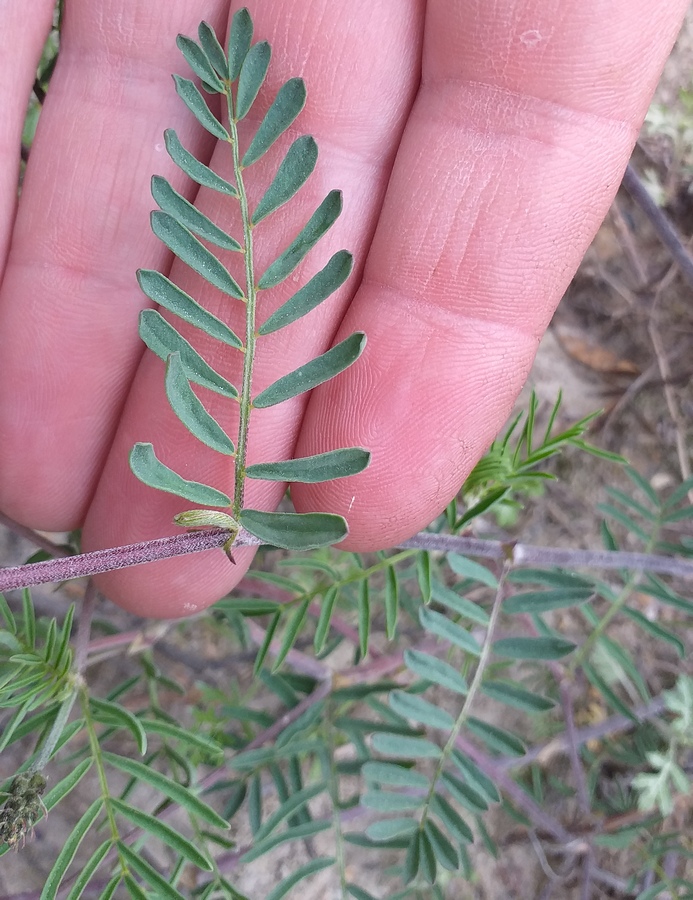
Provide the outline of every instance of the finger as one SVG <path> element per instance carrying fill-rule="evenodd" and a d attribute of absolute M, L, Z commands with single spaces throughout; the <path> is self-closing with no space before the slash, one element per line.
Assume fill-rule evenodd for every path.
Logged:
<path fill-rule="evenodd" d="M 136 266 L 167 267 L 169 258 L 149 230 L 149 181 L 153 170 L 169 177 L 174 185 L 190 189 L 165 152 L 161 133 L 167 125 L 178 128 L 181 139 L 197 153 L 211 153 L 211 145 L 190 122 L 172 88 L 170 72 L 183 69 L 174 38 L 179 31 L 193 32 L 203 13 L 220 27 L 227 3 L 183 0 L 76 0 L 66 6 L 60 54 L 31 154 L 0 299 L 0 353 L 4 365 L 0 386 L 0 509 L 34 528 L 67 529 L 81 524 L 142 349 L 137 334 L 137 315 L 145 300 L 134 279 Z"/>
<path fill-rule="evenodd" d="M 347 549 L 372 549 L 392 546 L 432 521 L 458 491 L 467 474 L 502 426 L 528 373 L 539 339 L 615 194 L 654 87 L 688 4 L 685 0 L 664 4 L 649 0 L 568 4 L 536 0 L 498 5 L 454 0 L 430 0 L 427 8 L 422 83 L 402 141 L 361 286 L 337 337 L 359 328 L 368 333 L 368 346 L 357 366 L 313 393 L 296 453 L 304 455 L 337 446 L 358 445 L 373 451 L 372 465 L 362 475 L 325 485 L 295 487 L 292 495 L 299 510 L 323 509 L 347 515 L 351 529 Z"/>
<path fill-rule="evenodd" d="M 254 255 L 259 275 L 296 234 L 331 188 L 343 188 L 344 210 L 339 220 L 297 271 L 281 285 L 260 295 L 259 324 L 325 263 L 336 250 L 348 248 L 364 259 L 389 176 L 391 164 L 420 76 L 422 3 L 397 0 L 376 5 L 360 0 L 346 8 L 327 1 L 304 3 L 277 2 L 260 6 L 255 20 L 255 38 L 269 40 L 273 47 L 273 62 L 257 108 L 242 124 L 241 144 L 245 147 L 278 87 L 290 76 L 302 75 L 308 87 L 307 106 L 286 139 L 246 172 L 252 210 L 291 141 L 300 133 L 312 133 L 321 149 L 317 169 L 294 200 L 253 229 Z M 127 469 L 127 454 L 135 441 L 152 441 L 162 461 L 189 480 L 203 481 L 227 492 L 232 488 L 232 461 L 204 448 L 186 432 L 170 411 L 163 395 L 163 364 L 148 353 L 143 359 L 82 536 L 88 547 L 104 547 L 157 537 L 173 532 L 172 515 L 186 508 L 185 502 L 141 486 Z M 146 609 L 147 615 L 180 615 L 190 611 L 190 601 L 202 608 L 218 598 L 241 577 L 250 555 L 240 552 L 236 568 L 219 551 L 196 558 L 171 560 L 103 577 L 98 584 L 113 599 L 131 609 Z M 336 295 L 295 324 L 258 340 L 253 395 L 329 347 L 358 278 L 358 271 Z M 301 397 L 272 408 L 252 411 L 248 463 L 291 458 L 306 399 Z M 172 278 L 245 337 L 244 305 L 219 295 L 182 265 L 173 265 Z M 241 385 L 241 354 L 203 341 L 178 320 L 174 323 L 216 369 L 235 385 Z M 237 237 L 243 236 L 236 205 L 202 190 L 198 199 L 201 209 Z M 274 509 L 285 486 L 249 481 L 244 506 L 252 508 Z M 237 431 L 237 406 L 206 391 L 200 394 L 209 410 L 232 436 Z M 211 164 L 223 174 L 231 175 L 227 145 L 219 144 Z M 222 257 L 240 284 L 246 284 L 240 253 Z"/>

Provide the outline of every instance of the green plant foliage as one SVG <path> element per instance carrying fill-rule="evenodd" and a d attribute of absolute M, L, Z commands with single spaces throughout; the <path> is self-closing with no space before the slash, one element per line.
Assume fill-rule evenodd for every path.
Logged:
<path fill-rule="evenodd" d="M 193 80 L 174 75 L 175 90 L 199 123 L 217 139 L 227 144 L 233 167 L 233 183 L 225 180 L 185 149 L 173 130 L 165 132 L 166 147 L 173 161 L 196 183 L 222 193 L 239 204 L 243 231 L 242 240 L 229 235 L 157 175 L 152 180 L 152 195 L 159 208 L 151 217 L 152 232 L 184 263 L 232 302 L 244 304 L 246 323 L 244 340 L 159 272 L 141 269 L 137 276 L 144 293 L 167 311 L 243 357 L 243 371 L 240 389 L 227 382 L 156 309 L 143 310 L 140 319 L 140 335 L 147 346 L 166 363 L 165 388 L 170 407 L 188 431 L 202 443 L 233 460 L 235 468 L 233 490 L 224 491 L 180 476 L 158 458 L 152 444 L 137 443 L 129 456 L 132 471 L 144 484 L 202 506 L 220 508 L 230 517 L 228 553 L 240 526 L 267 543 L 286 549 L 311 549 L 343 540 L 348 530 L 343 518 L 332 515 L 311 516 L 272 514 L 244 508 L 245 478 L 311 483 L 359 473 L 369 464 L 369 453 L 359 448 L 346 448 L 308 458 L 246 466 L 249 425 L 253 408 L 267 408 L 308 391 L 339 374 L 356 361 L 365 347 L 365 335 L 356 333 L 253 396 L 253 377 L 256 342 L 302 317 L 333 294 L 348 279 L 353 258 L 346 250 L 336 252 L 327 264 L 262 324 L 257 322 L 259 295 L 282 282 L 334 223 L 342 208 L 340 192 L 331 191 L 288 247 L 260 274 L 256 272 L 252 228 L 294 197 L 312 173 L 319 153 L 314 139 L 306 135 L 294 139 L 256 207 L 249 207 L 246 184 L 253 176 L 252 167 L 296 121 L 306 101 L 306 88 L 301 78 L 290 78 L 277 92 L 241 158 L 237 125 L 249 114 L 261 90 L 272 56 L 267 42 L 252 43 L 253 24 L 247 9 L 234 15 L 226 54 L 209 25 L 201 23 L 198 41 L 179 35 L 178 48 L 207 93 L 220 95 L 228 117 L 228 126 L 219 121 Z M 211 390 L 239 405 L 238 434 L 227 435 L 191 384 Z M 207 244 L 242 255 L 246 285 L 241 286 Z M 179 524 L 190 525 L 184 514 L 175 518 Z M 206 521 L 219 510 L 206 510 Z"/>

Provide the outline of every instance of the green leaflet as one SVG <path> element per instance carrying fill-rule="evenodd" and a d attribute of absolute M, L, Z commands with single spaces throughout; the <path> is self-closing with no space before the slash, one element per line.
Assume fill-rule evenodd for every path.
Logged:
<path fill-rule="evenodd" d="M 283 281 L 289 275 L 312 248 L 329 229 L 339 216 L 342 209 L 342 195 L 340 191 L 334 190 L 327 195 L 308 222 L 297 236 L 275 261 L 268 267 L 259 280 L 258 289 L 266 289 L 274 287 Z"/>
<path fill-rule="evenodd" d="M 388 700 L 390 707 L 398 714 L 413 721 L 438 729 L 449 731 L 454 727 L 455 721 L 449 713 L 426 700 L 421 696 L 398 690 L 390 693 Z"/>
<path fill-rule="evenodd" d="M 402 735 L 389 733 L 375 733 L 372 738 L 373 748 L 380 753 L 397 758 L 405 759 L 428 758 L 438 759 L 441 755 L 440 747 L 427 739 L 418 737 L 410 737 Z"/>
<path fill-rule="evenodd" d="M 303 135 L 295 140 L 288 150 L 267 190 L 259 202 L 252 216 L 252 224 L 256 225 L 287 202 L 301 188 L 312 172 L 317 161 L 318 149 L 315 141 L 310 135 Z"/>
<path fill-rule="evenodd" d="M 196 183 L 233 197 L 237 197 L 237 192 L 235 187 L 215 173 L 206 165 L 198 160 L 188 151 L 182 145 L 174 129 L 167 129 L 164 133 L 165 145 L 170 157 L 182 171 Z"/>
<path fill-rule="evenodd" d="M 361 804 L 366 807 L 384 813 L 411 811 L 418 809 L 422 804 L 424 798 L 421 796 L 378 790 L 372 790 L 364 793 L 361 797 Z"/>
<path fill-rule="evenodd" d="M 141 856 L 136 853 L 122 841 L 118 841 L 118 852 L 125 860 L 129 868 L 143 879 L 155 892 L 157 896 L 171 900 L 185 900 L 182 894 L 178 891 Z"/>
<path fill-rule="evenodd" d="M 352 270 L 353 258 L 346 250 L 336 252 L 325 267 L 312 278 L 273 313 L 263 324 L 257 332 L 262 336 L 278 330 L 294 322 L 314 309 L 341 286 L 345 282 Z"/>
<path fill-rule="evenodd" d="M 203 308 L 191 297 L 167 278 L 157 271 L 139 269 L 137 273 L 138 283 L 145 294 L 156 303 L 217 340 L 231 347 L 241 349 L 243 345 L 240 339 L 226 324 Z"/>
<path fill-rule="evenodd" d="M 197 384 L 229 398 L 236 398 L 238 394 L 235 387 L 211 368 L 194 349 L 156 310 L 146 309 L 141 312 L 139 330 L 140 336 L 149 349 L 166 362 L 171 354 L 178 352 L 187 377 Z"/>
<path fill-rule="evenodd" d="M 454 644 L 466 652 L 478 658 L 481 654 L 481 647 L 471 633 L 460 625 L 452 621 L 445 616 L 435 611 L 422 606 L 419 610 L 419 619 L 423 628 L 434 635 Z"/>
<path fill-rule="evenodd" d="M 208 23 L 204 21 L 198 26 L 198 35 L 203 52 L 212 67 L 220 79 L 228 79 L 228 67 L 226 57 L 214 31 Z"/>
<path fill-rule="evenodd" d="M 499 655 L 514 659 L 537 660 L 549 660 L 560 659 L 573 651 L 577 647 L 574 643 L 561 638 L 553 637 L 517 637 L 498 640 L 493 645 L 494 652 Z"/>
<path fill-rule="evenodd" d="M 229 136 L 227 131 L 211 112 L 200 92 L 191 80 L 173 74 L 177 93 L 201 125 L 215 137 L 228 142 Z"/>
<path fill-rule="evenodd" d="M 317 483 L 346 477 L 363 471 L 370 462 L 370 453 L 360 448 L 345 448 L 307 457 L 299 458 L 280 462 L 255 464 L 247 467 L 246 474 L 251 478 L 264 480 L 309 483 Z"/>
<path fill-rule="evenodd" d="M 58 889 L 82 841 L 98 816 L 103 806 L 103 797 L 98 797 L 89 807 L 71 831 L 62 848 L 45 882 L 39 900 L 46 900 L 56 897 Z"/>
<path fill-rule="evenodd" d="M 228 49 L 227 48 L 229 78 L 233 80 L 237 79 L 251 43 L 253 34 L 253 24 L 248 10 L 244 7 L 234 14 L 229 34 Z"/>
<path fill-rule="evenodd" d="M 151 189 L 153 198 L 161 210 L 175 218 L 177 222 L 192 232 L 221 248 L 231 250 L 240 251 L 241 247 L 239 243 L 228 235 L 207 217 L 201 213 L 187 200 L 172 188 L 169 182 L 164 178 L 154 175 L 151 181 Z"/>
<path fill-rule="evenodd" d="M 426 653 L 407 648 L 404 652 L 404 662 L 410 670 L 426 680 L 465 696 L 468 691 L 467 682 L 459 672 L 449 664 Z"/>
<path fill-rule="evenodd" d="M 171 407 L 185 427 L 204 444 L 226 455 L 233 455 L 235 451 L 234 445 L 219 424 L 206 410 L 191 388 L 181 360 L 180 353 L 171 353 L 168 358 L 166 369 L 165 386 L 168 399 Z"/>
<path fill-rule="evenodd" d="M 399 765 L 377 761 L 369 761 L 362 766 L 362 773 L 367 782 L 410 788 L 420 790 L 429 790 L 429 781 L 425 776 L 415 770 Z"/>
<path fill-rule="evenodd" d="M 257 408 L 267 408 L 299 395 L 329 380 L 349 367 L 362 353 L 366 343 L 366 335 L 361 332 L 356 332 L 325 353 L 279 379 L 259 394 L 252 403 Z"/>
<path fill-rule="evenodd" d="M 548 698 L 525 689 L 515 683 L 497 680 L 484 680 L 481 685 L 481 691 L 488 696 L 500 702 L 520 710 L 531 713 L 544 712 L 554 707 L 556 702 Z"/>
<path fill-rule="evenodd" d="M 238 78 L 238 82 L 235 111 L 235 117 L 238 122 L 246 116 L 255 100 L 265 78 L 271 57 L 271 50 L 268 42 L 260 42 L 249 49 L 243 61 Z"/>
<path fill-rule="evenodd" d="M 235 299 L 244 299 L 243 292 L 235 280 L 217 258 L 183 225 L 166 212 L 154 211 L 151 215 L 151 227 L 155 235 L 180 259 L 212 285 Z"/>
<path fill-rule="evenodd" d="M 218 490 L 200 483 L 186 480 L 158 460 L 151 443 L 136 443 L 131 451 L 129 460 L 131 469 L 138 479 L 150 487 L 179 496 L 191 502 L 206 506 L 228 507 L 232 504 L 230 498 Z"/>
<path fill-rule="evenodd" d="M 374 841 L 389 841 L 391 838 L 409 834 L 417 828 L 417 821 L 413 818 L 394 818 L 372 823 L 365 829 L 365 834 Z"/>
<path fill-rule="evenodd" d="M 541 613 L 555 609 L 576 606 L 587 602 L 594 597 L 594 591 L 591 586 L 579 587 L 564 587 L 543 591 L 531 591 L 516 594 L 507 598 L 503 604 L 503 608 L 506 613 Z"/>
<path fill-rule="evenodd" d="M 210 62 L 202 48 L 194 41 L 183 35 L 179 34 L 176 39 L 176 44 L 191 68 L 200 78 L 205 84 L 218 93 L 224 93 L 225 87 Z"/>
<path fill-rule="evenodd" d="M 284 131 L 288 129 L 304 107 L 306 99 L 306 90 L 304 80 L 296 77 L 291 79 L 281 86 L 274 101 L 268 110 L 242 159 L 242 166 L 248 167 L 262 157 Z"/>
<path fill-rule="evenodd" d="M 240 514 L 240 523 L 246 530 L 266 543 L 280 548 L 292 550 L 308 550 L 337 543 L 345 538 L 348 532 L 345 520 L 342 517 L 324 513 L 309 513 L 305 514 L 268 512 L 245 509 Z"/>
<path fill-rule="evenodd" d="M 287 895 L 292 888 L 302 880 L 328 867 L 333 866 L 336 860 L 332 857 L 317 857 L 301 866 L 288 876 L 281 881 L 267 896 L 266 900 L 280 900 Z"/>
<path fill-rule="evenodd" d="M 471 716 L 467 720 L 467 729 L 483 740 L 489 748 L 502 754 L 520 756 L 526 752 L 526 747 L 514 734 Z"/>

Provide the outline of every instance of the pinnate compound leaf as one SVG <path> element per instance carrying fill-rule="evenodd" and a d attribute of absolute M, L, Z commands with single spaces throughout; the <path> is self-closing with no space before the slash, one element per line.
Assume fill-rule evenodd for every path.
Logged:
<path fill-rule="evenodd" d="M 406 649 L 404 653 L 404 661 L 408 668 L 423 679 L 465 696 L 468 691 L 468 685 L 463 676 L 452 666 L 446 662 L 421 651 Z"/>
<path fill-rule="evenodd" d="M 262 290 L 272 288 L 285 280 L 312 248 L 329 229 L 339 216 L 342 210 L 342 195 L 340 190 L 332 190 L 322 202 L 303 229 L 282 254 L 268 267 L 259 280 L 258 288 Z"/>
<path fill-rule="evenodd" d="M 268 68 L 271 56 L 271 48 L 267 42 L 263 41 L 256 44 L 248 50 L 243 61 L 238 78 L 238 83 L 235 110 L 235 120 L 240 121 L 247 115 L 264 81 Z"/>
<path fill-rule="evenodd" d="M 418 737 L 411 737 L 386 732 L 374 734 L 372 740 L 373 748 L 378 752 L 396 758 L 406 759 L 429 758 L 440 758 L 441 751 L 438 745 L 427 739 Z"/>
<path fill-rule="evenodd" d="M 416 694 L 412 694 L 397 690 L 389 695 L 388 702 L 393 711 L 406 718 L 431 727 L 448 731 L 454 727 L 455 722 L 450 714 Z"/>
<path fill-rule="evenodd" d="M 169 214 L 180 224 L 192 232 L 212 243 L 224 249 L 239 251 L 241 247 L 237 241 L 227 234 L 174 189 L 165 178 L 155 175 L 151 181 L 151 190 L 153 198 L 162 212 Z"/>
<path fill-rule="evenodd" d="M 436 611 L 421 606 L 419 610 L 419 617 L 421 625 L 426 631 L 452 643 L 469 654 L 477 657 L 481 655 L 481 647 L 473 636 L 464 628 Z"/>
<path fill-rule="evenodd" d="M 141 877 L 154 891 L 159 898 L 166 898 L 166 900 L 185 900 L 182 894 L 177 890 L 142 857 L 136 853 L 122 841 L 118 841 L 117 845 L 119 853 L 132 871 Z"/>
<path fill-rule="evenodd" d="M 256 225 L 291 199 L 303 185 L 311 174 L 317 162 L 318 150 L 315 140 L 310 135 L 303 135 L 295 140 L 289 148 L 273 179 L 252 215 L 252 224 Z"/>
<path fill-rule="evenodd" d="M 388 819 L 372 823 L 366 828 L 365 833 L 367 837 L 376 842 L 384 842 L 389 841 L 393 838 L 409 834 L 417 828 L 417 821 L 413 818 L 401 818 Z"/>
<path fill-rule="evenodd" d="M 304 80 L 295 76 L 285 83 L 279 90 L 275 99 L 265 115 L 241 161 L 244 167 L 248 167 L 261 158 L 279 137 L 283 133 L 288 129 L 304 107 L 306 98 L 306 90 Z"/>
<path fill-rule="evenodd" d="M 228 65 L 226 57 L 214 30 L 207 22 L 203 21 L 198 28 L 198 35 L 202 49 L 217 75 L 223 80 L 228 78 Z"/>
<path fill-rule="evenodd" d="M 224 323 L 206 310 L 191 297 L 167 278 L 157 271 L 139 269 L 137 273 L 138 282 L 143 292 L 153 301 L 220 342 L 240 350 L 243 344 L 236 334 Z"/>
<path fill-rule="evenodd" d="M 61 883 L 82 841 L 101 811 L 103 804 L 103 797 L 98 797 L 89 807 L 74 827 L 67 838 L 45 882 L 39 900 L 48 900 L 56 897 Z"/>
<path fill-rule="evenodd" d="M 482 681 L 481 691 L 489 697 L 514 708 L 530 713 L 544 712 L 554 707 L 556 702 L 546 697 L 527 690 L 512 682 L 497 680 Z"/>
<path fill-rule="evenodd" d="M 426 835 L 430 843 L 437 860 L 443 867 L 449 871 L 457 871 L 460 865 L 460 861 L 456 850 L 438 826 L 430 818 L 426 820 L 424 827 Z"/>
<path fill-rule="evenodd" d="M 199 90 L 191 80 L 173 74 L 177 93 L 201 125 L 215 137 L 221 140 L 228 141 L 230 136 L 223 126 L 212 113 Z"/>
<path fill-rule="evenodd" d="M 103 752 L 104 760 L 127 775 L 148 784 L 185 809 L 191 814 L 199 817 L 212 826 L 223 829 L 229 829 L 228 823 L 190 790 L 150 767 L 138 761 L 128 759 L 109 752 Z"/>
<path fill-rule="evenodd" d="M 224 293 L 236 299 L 243 299 L 243 292 L 237 283 L 218 259 L 187 229 L 166 212 L 154 211 L 150 217 L 152 231 L 174 254 L 209 283 Z"/>
<path fill-rule="evenodd" d="M 421 790 L 429 790 L 429 781 L 425 776 L 414 769 L 392 763 L 376 761 L 368 761 L 362 767 L 362 774 L 367 782 Z"/>
<path fill-rule="evenodd" d="M 309 550 L 338 543 L 348 535 L 348 527 L 343 517 L 325 513 L 282 513 L 245 509 L 240 512 L 240 524 L 249 532 L 267 544 L 284 549 L 293 550 Z"/>
<path fill-rule="evenodd" d="M 216 72 L 203 49 L 193 40 L 179 33 L 176 39 L 176 44 L 193 72 L 206 84 L 219 93 L 224 93 L 225 87 Z"/>
<path fill-rule="evenodd" d="M 179 353 L 187 377 L 192 381 L 217 393 L 230 398 L 236 398 L 238 394 L 237 389 L 211 368 L 190 344 L 154 309 L 145 309 L 140 313 L 139 328 L 140 336 L 149 349 L 165 362 L 172 353 Z"/>
<path fill-rule="evenodd" d="M 352 270 L 353 258 L 351 254 L 344 249 L 334 254 L 325 267 L 312 278 L 273 313 L 259 329 L 259 334 L 264 335 L 274 332 L 294 322 L 314 309 L 341 286 L 345 282 Z"/>
<path fill-rule="evenodd" d="M 504 611 L 509 614 L 522 613 L 533 613 L 540 614 L 547 611 L 575 606 L 585 603 L 594 597 L 594 591 L 592 587 L 583 587 L 567 587 L 544 591 L 531 591 L 516 594 L 507 598 L 503 604 Z"/>
<path fill-rule="evenodd" d="M 192 502 L 205 506 L 216 506 L 227 507 L 231 505 L 231 500 L 227 495 L 209 486 L 196 482 L 184 479 L 157 459 L 152 444 L 139 442 L 134 445 L 130 453 L 130 467 L 134 475 L 145 484 L 155 489 L 174 494 Z"/>
<path fill-rule="evenodd" d="M 299 395 L 329 380 L 349 367 L 362 353 L 366 343 L 366 335 L 362 332 L 356 332 L 326 352 L 276 381 L 257 396 L 252 404 L 257 408 L 267 408 Z"/>
<path fill-rule="evenodd" d="M 165 387 L 170 406 L 187 429 L 204 444 L 223 454 L 234 455 L 235 447 L 222 428 L 207 411 L 192 389 L 187 377 L 180 357 L 180 353 L 176 352 L 169 355 L 166 367 Z"/>
<path fill-rule="evenodd" d="M 259 463 L 247 467 L 246 474 L 250 478 L 273 481 L 316 483 L 347 477 L 363 471 L 370 463 L 370 452 L 360 448 L 344 448 L 312 456 L 271 463 Z"/>
<path fill-rule="evenodd" d="M 513 659 L 530 660 L 554 660 L 562 658 L 572 652 L 577 647 L 574 643 L 561 638 L 547 636 L 545 637 L 518 637 L 503 639 L 494 642 L 493 649 L 497 655 Z"/>
<path fill-rule="evenodd" d="M 280 900 L 287 895 L 290 890 L 297 884 L 304 879 L 328 867 L 332 866 L 335 862 L 334 857 L 318 857 L 300 867 L 280 882 L 270 893 L 267 897 L 267 900 Z"/>
<path fill-rule="evenodd" d="M 136 827 L 141 829 L 169 846 L 194 865 L 205 871 L 212 871 L 212 864 L 208 856 L 196 847 L 176 830 L 156 817 L 135 808 L 115 797 L 111 797 L 110 802 L 113 808 Z"/>
<path fill-rule="evenodd" d="M 522 741 L 511 733 L 471 716 L 467 720 L 467 729 L 485 742 L 489 748 L 502 754 L 520 756 L 524 755 L 526 748 Z"/>
<path fill-rule="evenodd" d="M 147 748 L 147 737 L 144 729 L 139 719 L 128 710 L 119 704 L 106 700 L 91 696 L 89 702 L 91 713 L 94 719 L 102 724 L 113 725 L 130 731 L 136 742 L 140 755 L 145 755 Z"/>
<path fill-rule="evenodd" d="M 79 900 L 88 884 L 112 846 L 112 840 L 109 838 L 98 847 L 84 865 L 82 866 L 78 877 L 67 896 L 66 900 Z"/>
<path fill-rule="evenodd" d="M 183 147 L 174 129 L 168 129 L 163 133 L 167 152 L 176 165 L 196 183 L 210 188 L 224 194 L 234 197 L 238 196 L 236 188 L 218 175 L 206 165 L 198 160 L 187 150 Z"/>

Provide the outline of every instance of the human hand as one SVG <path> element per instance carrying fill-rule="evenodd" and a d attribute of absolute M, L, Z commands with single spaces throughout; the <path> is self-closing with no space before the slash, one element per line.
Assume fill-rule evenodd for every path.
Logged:
<path fill-rule="evenodd" d="M 257 229 L 259 267 L 277 255 L 332 186 L 344 190 L 343 215 L 297 274 L 303 283 L 338 248 L 353 250 L 358 268 L 340 292 L 305 319 L 263 340 L 256 356 L 259 390 L 357 328 L 368 333 L 368 345 L 358 364 L 306 398 L 254 413 L 249 463 L 355 445 L 370 448 L 374 461 L 363 474 L 324 485 L 296 485 L 291 492 L 297 509 L 341 512 L 351 525 L 346 549 L 389 547 L 431 521 L 449 501 L 503 423 L 529 370 L 540 336 L 612 200 L 660 71 L 688 4 L 685 0 L 621 0 L 578 4 L 506 3 L 503 8 L 477 0 L 385 0 L 381 3 L 272 0 L 252 9 L 256 39 L 268 38 L 274 50 L 265 97 L 293 74 L 305 77 L 309 101 L 296 127 L 315 136 L 321 151 L 317 170 L 295 200 Z M 6 262 L 0 298 L 0 509 L 27 525 L 57 531 L 83 525 L 85 550 L 176 534 L 172 519 L 182 501 L 142 486 L 128 470 L 127 454 L 134 441 L 153 441 L 165 463 L 186 476 L 228 489 L 230 475 L 185 432 L 164 401 L 162 364 L 138 341 L 137 314 L 146 303 L 133 278 L 136 267 L 159 268 L 232 324 L 235 311 L 170 256 L 149 231 L 149 177 L 160 173 L 191 200 L 196 192 L 165 154 L 162 132 L 173 126 L 186 146 L 224 172 L 224 150 L 198 128 L 173 91 L 169 72 L 186 70 L 174 45 L 177 32 L 193 35 L 202 17 L 223 34 L 228 14 L 227 0 L 72 0 L 67 6 L 60 57 L 41 119 L 12 233 L 17 149 L 25 104 L 53 0 L 38 0 L 28 23 L 24 5 L 12 0 L 0 9 L 0 31 L 14 52 L 0 59 L 4 139 L 0 144 L 0 262 Z M 218 550 L 101 576 L 99 584 L 113 600 L 143 615 L 177 616 L 205 607 L 235 585 L 250 561 L 251 551 L 241 550 L 235 569 Z M 281 498 L 282 486 L 254 481 L 248 504 L 272 509 Z M 235 233 L 235 211 L 205 193 L 199 200 L 206 213 Z M 239 362 L 232 354 L 214 367 L 237 384 Z M 277 306 L 296 288 L 291 278 L 264 299 Z M 213 397 L 209 409 L 228 428 L 231 418 Z M 264 185 L 277 156 L 257 164 Z"/>

